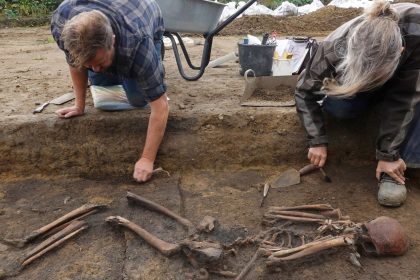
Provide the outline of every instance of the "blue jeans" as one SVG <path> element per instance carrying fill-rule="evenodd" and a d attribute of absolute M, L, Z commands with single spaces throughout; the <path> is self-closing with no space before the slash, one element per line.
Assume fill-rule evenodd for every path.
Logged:
<path fill-rule="evenodd" d="M 380 95 L 375 93 L 364 93 L 357 95 L 353 98 L 344 98 L 326 97 L 323 102 L 323 110 L 332 116 L 343 119 L 351 119 L 359 116 L 369 108 L 373 104 L 380 102 Z M 416 105 L 415 114 L 405 140 L 400 150 L 400 154 L 402 158 L 406 163 L 408 167 L 416 168 L 420 168 L 420 104 Z"/>
<path fill-rule="evenodd" d="M 113 104 L 109 103 L 106 104 L 106 108 L 99 108 L 97 109 L 110 110 L 123 110 L 132 109 L 135 107 L 145 107 L 148 103 L 144 96 L 143 91 L 138 85 L 137 81 L 134 79 L 127 78 L 112 74 L 108 73 L 98 73 L 89 70 L 88 75 L 91 85 L 100 86 L 109 86 L 122 85 L 126 94 L 129 104 L 125 104 L 117 103 Z M 155 49 L 157 54 L 160 59 L 161 55 L 162 40 L 155 40 Z"/>

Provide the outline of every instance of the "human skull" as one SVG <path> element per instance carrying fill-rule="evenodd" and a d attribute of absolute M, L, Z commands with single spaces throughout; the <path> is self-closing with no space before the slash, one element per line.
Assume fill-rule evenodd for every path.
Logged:
<path fill-rule="evenodd" d="M 368 234 L 361 236 L 361 247 L 365 254 L 379 256 L 396 256 L 403 255 L 408 250 L 409 244 L 408 238 L 399 222 L 391 217 L 382 216 L 363 224 Z"/>

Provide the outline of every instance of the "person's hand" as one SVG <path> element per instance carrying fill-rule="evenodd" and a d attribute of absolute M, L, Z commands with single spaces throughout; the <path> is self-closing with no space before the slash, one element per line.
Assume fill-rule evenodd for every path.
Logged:
<path fill-rule="evenodd" d="M 134 169 L 133 178 L 138 182 L 145 182 L 151 179 L 153 172 L 153 161 L 150 160 L 146 158 L 142 157 L 141 159 L 136 162 Z"/>
<path fill-rule="evenodd" d="M 405 184 L 405 180 L 404 173 L 406 169 L 406 165 L 404 161 L 402 159 L 398 159 L 400 160 L 390 162 L 381 160 L 378 163 L 376 170 L 376 177 L 379 181 L 380 180 L 380 176 L 382 172 L 386 173 L 387 174 L 399 183 L 401 184 Z"/>
<path fill-rule="evenodd" d="M 318 147 L 313 147 L 309 148 L 308 154 L 308 158 L 312 165 L 319 167 L 323 167 L 325 164 L 327 157 L 327 146 L 316 146 Z"/>
<path fill-rule="evenodd" d="M 63 118 L 69 118 L 78 116 L 82 116 L 84 114 L 84 110 L 78 107 L 74 106 L 73 107 L 69 107 L 61 109 L 60 109 L 55 112 L 58 117 Z"/>

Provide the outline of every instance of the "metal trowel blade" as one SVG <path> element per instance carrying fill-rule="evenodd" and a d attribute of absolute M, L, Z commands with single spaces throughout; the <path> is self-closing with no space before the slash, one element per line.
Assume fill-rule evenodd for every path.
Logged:
<path fill-rule="evenodd" d="M 64 94 L 50 101 L 49 103 L 56 105 L 61 105 L 65 103 L 74 99 L 75 97 L 74 93 L 73 92 L 69 92 L 69 93 Z"/>
<path fill-rule="evenodd" d="M 285 171 L 272 181 L 271 186 L 273 188 L 280 188 L 295 185 L 300 183 L 300 172 L 295 169 L 292 168 Z"/>

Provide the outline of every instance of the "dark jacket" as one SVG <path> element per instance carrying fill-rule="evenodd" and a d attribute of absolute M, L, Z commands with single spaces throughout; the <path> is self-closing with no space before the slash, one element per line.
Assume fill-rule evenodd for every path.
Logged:
<path fill-rule="evenodd" d="M 399 24 L 403 38 L 405 49 L 401 57 L 399 65 L 393 77 L 378 90 L 384 95 L 384 108 L 382 112 L 380 130 L 377 139 L 376 156 L 378 160 L 394 161 L 400 158 L 399 149 L 404 140 L 414 115 L 415 106 L 420 100 L 420 83 L 419 79 L 420 61 L 420 5 L 409 3 L 391 5 L 400 16 Z M 321 90 L 323 78 L 333 77 L 337 74 L 334 69 L 340 63 L 340 57 L 344 57 L 346 50 L 346 38 L 352 28 L 361 20 L 361 16 L 344 24 L 328 36 L 320 45 L 309 61 L 305 69 L 299 76 L 295 95 L 298 114 L 307 133 L 310 147 L 328 143 L 328 140 L 321 108 L 317 102 L 326 96 Z"/>

